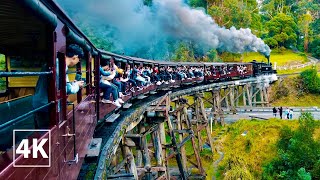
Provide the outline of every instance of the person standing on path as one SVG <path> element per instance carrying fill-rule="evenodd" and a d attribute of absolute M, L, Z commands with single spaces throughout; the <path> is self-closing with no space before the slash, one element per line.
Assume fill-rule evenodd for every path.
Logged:
<path fill-rule="evenodd" d="M 288 120 L 289 118 L 289 113 L 290 111 L 288 107 L 287 106 L 285 113 L 285 114 L 287 118 Z"/>
<path fill-rule="evenodd" d="M 293 119 L 293 109 L 290 109 L 289 112 L 289 119 Z"/>
<path fill-rule="evenodd" d="M 280 119 L 282 119 L 283 109 L 284 108 L 280 107 L 279 110 Z"/>
<path fill-rule="evenodd" d="M 275 118 L 277 114 L 277 110 L 274 106 L 273 110 L 273 114 Z"/>

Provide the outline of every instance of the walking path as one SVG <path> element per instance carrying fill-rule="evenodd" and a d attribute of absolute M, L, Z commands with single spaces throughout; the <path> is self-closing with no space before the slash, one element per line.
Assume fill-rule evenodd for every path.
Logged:
<path fill-rule="evenodd" d="M 215 176 L 217 172 L 218 166 L 219 163 L 223 160 L 224 156 L 224 152 L 221 150 L 223 149 L 222 144 L 218 144 L 220 145 L 215 146 L 216 150 L 219 155 L 219 159 L 213 162 L 214 172 L 212 178 L 212 180 L 216 180 L 216 177 Z M 217 136 L 213 138 L 214 142 L 217 142 L 225 132 L 226 130 L 227 129 L 222 129 L 218 134 Z"/>

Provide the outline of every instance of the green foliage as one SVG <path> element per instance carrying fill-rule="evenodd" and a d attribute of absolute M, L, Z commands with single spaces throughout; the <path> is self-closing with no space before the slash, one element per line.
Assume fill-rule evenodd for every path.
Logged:
<path fill-rule="evenodd" d="M 196 8 L 197 7 L 201 7 L 206 9 L 207 7 L 207 1 L 205 0 L 189 0 L 188 3 L 190 6 Z"/>
<path fill-rule="evenodd" d="M 277 144 L 278 150 L 278 155 L 268 164 L 264 168 L 263 179 L 311 179 L 311 175 L 310 172 L 314 172 L 320 157 L 320 143 L 316 141 L 313 137 L 314 132 L 317 125 L 314 119 L 310 113 L 303 113 L 299 118 L 299 125 L 298 129 L 293 131 L 286 126 L 282 131 L 281 129 L 280 138 Z"/>
<path fill-rule="evenodd" d="M 248 168 L 248 165 L 245 160 L 241 156 L 234 154 L 228 158 L 227 161 L 227 167 L 225 167 L 225 171 L 226 171 L 225 175 L 224 180 L 228 180 L 241 179 L 252 180 L 254 179 Z"/>
<path fill-rule="evenodd" d="M 311 69 L 306 70 L 302 72 L 301 72 L 300 76 L 304 85 L 305 88 L 311 93 L 320 93 L 320 79 L 317 73 L 316 67 Z"/>
<path fill-rule="evenodd" d="M 311 176 L 309 172 L 306 172 L 305 168 L 301 168 L 299 169 L 297 175 L 298 173 L 298 179 L 301 180 L 311 180 Z"/>
<path fill-rule="evenodd" d="M 5 62 L 5 55 L 1 54 L 0 55 L 0 71 L 3 70 L 5 70 L 5 65 L 6 67 Z"/>
<path fill-rule="evenodd" d="M 5 66 L 6 68 L 5 61 L 5 56 L 2 54 L 0 54 L 0 71 L 5 71 Z M 0 91 L 1 91 L 6 89 L 6 78 L 0 78 Z"/>
<path fill-rule="evenodd" d="M 284 47 L 288 48 L 291 46 L 295 46 L 297 42 L 297 33 L 296 35 L 297 29 L 298 31 L 297 25 L 292 17 L 282 13 L 280 13 L 276 15 L 276 16 L 266 23 L 266 27 L 268 31 L 268 35 L 267 42 L 271 43 L 272 44 L 268 44 L 272 47 L 276 47 L 280 46 L 280 47 L 284 46 Z"/>
<path fill-rule="evenodd" d="M 143 0 L 144 5 L 149 6 L 153 5 L 152 4 L 152 0 Z"/>
<path fill-rule="evenodd" d="M 311 42 L 309 46 L 309 50 L 312 54 L 314 57 L 320 58 L 320 36 L 318 37 L 317 37 Z"/>
<path fill-rule="evenodd" d="M 186 43 L 180 43 L 174 54 L 172 59 L 176 61 L 183 61 L 187 62 L 187 61 L 191 62 L 189 61 L 193 61 L 195 60 L 194 56 L 194 52 L 191 46 Z"/>
<path fill-rule="evenodd" d="M 320 18 L 316 19 L 312 22 L 310 26 L 311 26 L 312 30 L 315 35 L 320 35 L 320 19 L 318 19 Z"/>
<path fill-rule="evenodd" d="M 260 34 L 261 28 L 260 22 L 254 20 L 259 20 L 259 15 L 257 9 L 257 5 L 256 1 L 251 0 L 245 1 L 247 2 L 235 0 L 224 0 L 226 1 L 221 1 L 221 3 L 216 3 L 215 1 L 210 4 L 209 3 L 208 14 L 212 16 L 219 25 L 229 28 L 233 26 L 237 28 L 247 28 L 251 27 L 252 28 L 254 33 L 256 34 Z"/>

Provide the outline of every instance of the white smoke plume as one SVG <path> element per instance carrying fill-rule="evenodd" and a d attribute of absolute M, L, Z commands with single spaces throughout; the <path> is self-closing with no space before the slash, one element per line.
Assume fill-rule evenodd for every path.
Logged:
<path fill-rule="evenodd" d="M 263 75 L 256 77 L 258 84 L 258 88 L 260 85 L 260 88 L 265 88 L 270 86 L 270 84 L 278 80 L 278 78 L 276 74 L 271 74 L 269 75 Z"/>
<path fill-rule="evenodd" d="M 66 1 L 62 0 L 57 0 L 60 5 L 68 12 L 71 17 L 76 17 L 81 21 L 91 26 L 94 32 L 102 38 L 106 39 L 114 43 L 116 52 L 123 52 L 128 55 L 134 55 L 150 59 L 157 58 L 164 59 L 170 57 L 170 50 L 176 43 L 181 41 L 192 42 L 202 54 L 211 49 L 216 49 L 220 51 L 226 51 L 236 53 L 241 53 L 249 51 L 260 52 L 266 56 L 270 56 L 270 48 L 259 38 L 252 34 L 250 29 L 239 29 L 233 28 L 227 29 L 216 24 L 212 18 L 200 9 L 194 9 L 185 4 L 183 0 L 153 0 L 152 7 L 144 6 L 142 0 L 70 0 Z"/>

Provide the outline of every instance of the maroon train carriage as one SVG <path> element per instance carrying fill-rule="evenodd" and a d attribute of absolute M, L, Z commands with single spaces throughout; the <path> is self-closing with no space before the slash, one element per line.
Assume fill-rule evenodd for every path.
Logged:
<path fill-rule="evenodd" d="M 0 41 L 0 52 L 6 56 L 6 72 L 1 72 L 0 76 L 7 78 L 7 91 L 1 95 L 0 111 L 1 115 L 0 128 L 1 139 L 0 144 L 1 148 L 0 159 L 0 179 L 42 179 L 46 178 L 63 179 L 76 179 L 94 131 L 97 120 L 94 95 L 98 77 L 93 71 L 95 63 L 99 66 L 99 55 L 97 50 L 93 45 L 62 11 L 53 2 L 41 1 L 22 1 L 3 0 L 0 4 L 0 22 L 1 26 Z M 13 167 L 13 161 L 17 165 L 41 165 L 46 158 L 29 159 L 16 155 L 15 162 L 13 158 L 12 129 L 34 129 L 34 115 L 43 108 L 48 108 L 47 116 L 50 122 L 51 146 L 51 167 L 38 168 L 34 167 Z M 32 108 L 32 101 L 36 83 L 39 76 L 47 76 L 48 82 L 47 90 L 48 103 L 36 109 Z M 76 68 L 70 68 L 66 73 L 66 66 L 64 58 L 67 44 L 78 44 L 84 51 L 85 55 Z M 72 81 L 77 74 L 81 74 L 80 78 L 85 79 L 85 86 L 77 94 L 66 96 L 66 74 Z M 48 137 L 48 133 L 41 133 L 31 132 L 18 134 L 15 139 L 17 144 L 23 139 L 29 139 L 29 150 L 34 151 L 30 139 L 39 137 L 38 141 Z M 44 66 L 48 66 L 46 71 L 42 71 L 40 67 Z M 55 75 L 59 69 L 59 76 Z"/>
<path fill-rule="evenodd" d="M 204 76 L 200 77 L 196 77 L 184 79 L 181 83 L 184 85 L 199 84 L 203 82 L 204 82 Z M 200 62 L 179 62 L 179 66 L 183 67 L 192 68 L 203 68 L 204 70 L 204 63 Z"/>
<path fill-rule="evenodd" d="M 204 63 L 205 67 L 205 78 L 207 82 L 217 82 L 221 80 L 222 80 L 221 77 L 221 71 L 222 67 L 226 65 L 225 63 Z"/>

